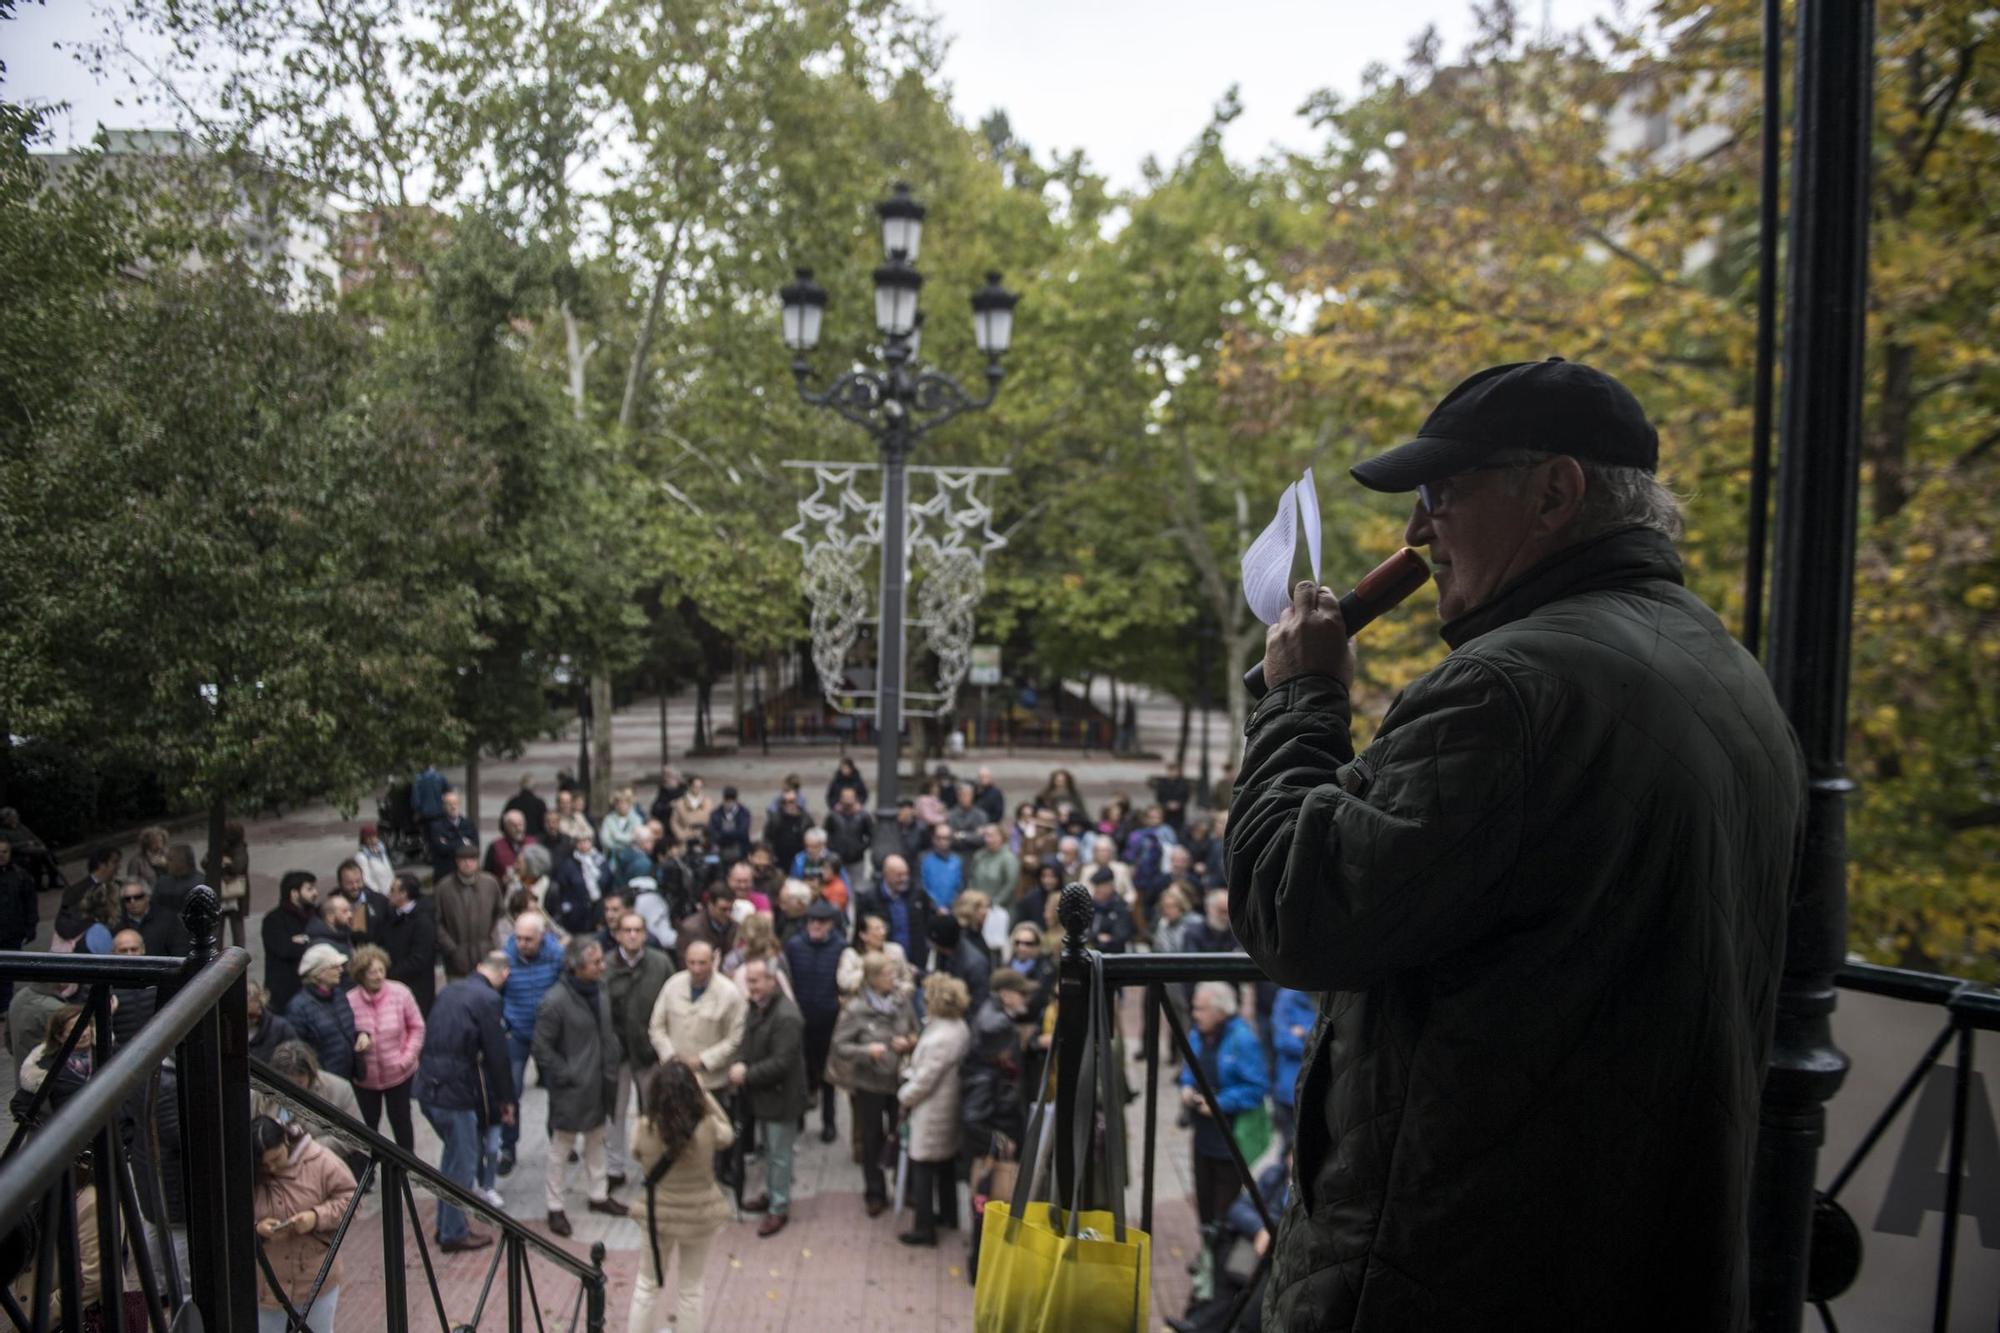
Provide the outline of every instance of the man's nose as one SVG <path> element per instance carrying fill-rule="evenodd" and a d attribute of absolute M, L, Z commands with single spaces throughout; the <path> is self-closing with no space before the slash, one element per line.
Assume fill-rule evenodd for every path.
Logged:
<path fill-rule="evenodd" d="M 1406 526 L 1404 537 L 1404 544 L 1411 547 L 1428 545 L 1434 540 L 1434 531 L 1430 515 L 1419 500 L 1413 499 L 1411 516 Z"/>

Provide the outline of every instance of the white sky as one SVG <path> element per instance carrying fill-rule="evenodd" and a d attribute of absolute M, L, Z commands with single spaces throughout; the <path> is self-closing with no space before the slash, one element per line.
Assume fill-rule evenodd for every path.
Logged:
<path fill-rule="evenodd" d="M 1148 153 L 1168 163 L 1195 137 L 1230 84 L 1240 84 L 1244 111 L 1225 140 L 1232 155 L 1252 159 L 1272 144 L 1308 148 L 1314 138 L 1295 112 L 1309 94 L 1325 86 L 1352 95 L 1368 63 L 1400 64 L 1413 37 L 1434 22 L 1454 52 L 1470 30 L 1470 0 L 1235 0 L 920 0 L 938 14 L 952 42 L 944 70 L 960 117 L 972 125 L 996 106 L 1006 109 L 1015 132 L 1045 161 L 1052 151 L 1080 149 L 1119 186 L 1135 186 Z M 56 0 L 45 7 L 29 3 L 0 28 L 0 58 L 7 62 L 9 99 L 70 102 L 73 110 L 56 128 L 62 143 L 88 141 L 100 122 L 122 129 L 166 125 L 165 112 L 115 104 L 130 91 L 114 84 L 97 85 L 56 45 L 94 36 L 100 0 Z M 1546 0 L 1546 14 L 1559 27 L 1574 27 L 1611 8 L 1612 0 Z M 1542 0 L 1521 0 L 1524 21 L 1541 22 Z"/>

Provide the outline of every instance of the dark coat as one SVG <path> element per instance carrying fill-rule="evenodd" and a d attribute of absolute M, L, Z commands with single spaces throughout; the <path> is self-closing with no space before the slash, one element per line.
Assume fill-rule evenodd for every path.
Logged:
<path fill-rule="evenodd" d="M 804 1021 L 799 1007 L 779 990 L 764 1006 L 749 1005 L 737 1060 L 746 1066 L 745 1084 L 752 1114 L 761 1121 L 795 1121 L 808 1107 L 807 1076 L 804 1052 Z"/>
<path fill-rule="evenodd" d="M 261 923 L 262 951 L 265 962 L 265 986 L 269 996 L 268 1007 L 279 1012 L 287 1012 L 291 998 L 300 992 L 301 984 L 297 968 L 308 947 L 307 929 L 310 919 L 280 905 L 266 913 Z"/>
<path fill-rule="evenodd" d="M 1004 794 L 998 786 L 989 784 L 984 786 L 974 785 L 974 806 L 982 812 L 988 822 L 1004 827 L 1006 823 L 1006 808 Z"/>
<path fill-rule="evenodd" d="M 157 1005 L 158 993 L 152 986 L 115 987 L 113 993 L 117 1003 L 112 1018 L 112 1029 L 115 1049 L 124 1047 L 154 1015 Z"/>
<path fill-rule="evenodd" d="M 586 996 L 571 976 L 566 975 L 545 994 L 535 1019 L 532 1051 L 543 1084 L 548 1090 L 548 1123 L 552 1130 L 587 1132 L 605 1124 L 613 1104 L 620 1047 L 611 1022 L 609 1002 L 601 981 Z"/>
<path fill-rule="evenodd" d="M 644 949 L 638 963 L 627 965 L 615 942 L 606 946 L 604 984 L 610 998 L 611 1016 L 624 1058 L 636 1073 L 651 1068 L 658 1058 L 648 1035 L 649 1019 L 661 989 L 674 971 L 672 959 L 662 950 L 650 946 Z"/>
<path fill-rule="evenodd" d="M 572 857 L 559 863 L 549 876 L 542 900 L 542 908 L 568 934 L 581 934 L 596 929 L 599 924 L 600 904 L 590 895 L 582 863 Z M 600 888 L 608 887 L 610 875 L 608 867 L 600 880 Z"/>
<path fill-rule="evenodd" d="M 995 998 L 990 997 L 969 1015 L 972 1043 L 961 1070 L 961 1150 L 970 1157 L 986 1154 L 994 1133 L 1005 1134 L 1019 1144 L 1024 1136 L 1025 1116 L 1020 1087 L 1022 1067 L 1019 1027 Z"/>
<path fill-rule="evenodd" d="M 825 818 L 822 826 L 827 835 L 827 849 L 846 865 L 862 860 L 867 855 L 874 836 L 875 824 L 873 816 L 864 807 L 850 816 L 835 808 Z"/>
<path fill-rule="evenodd" d="M 440 992 L 426 1020 L 426 1034 L 413 1091 L 419 1104 L 441 1110 L 479 1110 L 483 1127 L 498 1123 L 501 1108 L 516 1101 L 500 995 L 482 973 L 477 973 L 450 983 Z"/>
<path fill-rule="evenodd" d="M 286 1015 L 302 1040 L 312 1047 L 322 1070 L 351 1081 L 357 1072 L 357 1056 L 354 1049 L 357 1033 L 352 1010 L 343 991 L 337 988 L 324 998 L 311 987 L 305 987 L 296 994 L 287 1006 Z"/>
<path fill-rule="evenodd" d="M 903 856 L 914 871 L 920 858 L 931 846 L 931 826 L 915 817 L 906 825 L 898 819 L 878 823 L 871 847 L 871 859 L 878 873 L 884 861 L 891 855 Z"/>
<path fill-rule="evenodd" d="M 931 949 L 928 933 L 929 921 L 938 913 L 935 904 L 913 875 L 903 899 L 907 914 L 909 939 L 902 941 L 910 965 L 919 972 L 927 970 Z M 857 895 L 855 902 L 855 914 L 857 922 L 861 915 L 870 913 L 878 915 L 891 924 L 893 938 L 894 928 L 888 893 L 878 884 L 877 889 Z"/>
<path fill-rule="evenodd" d="M 0 868 L 0 948 L 16 949 L 35 935 L 39 920 L 37 889 L 32 876 L 16 859 Z"/>
<path fill-rule="evenodd" d="M 799 1012 L 810 1022 L 829 1031 L 838 1018 L 842 1003 L 837 984 L 838 961 L 847 943 L 838 930 L 829 932 L 825 940 L 815 944 L 806 929 L 797 929 L 786 940 L 783 950 Z"/>
<path fill-rule="evenodd" d="M 1232 921 L 1251 956 L 1278 985 L 1326 993 L 1298 1085 L 1297 1189 L 1274 1247 L 1264 1326 L 1271 1329 L 1742 1329 L 1747 1324 L 1747 1193 L 1804 801 L 1805 765 L 1761 667 L 1682 583 L 1679 563 L 1664 537 L 1629 528 L 1573 547 L 1527 571 L 1496 599 L 1443 627 L 1451 655 L 1400 695 L 1362 756 L 1352 754 L 1347 691 L 1328 676 L 1304 676 L 1276 686 L 1252 714 L 1228 829 Z"/>
<path fill-rule="evenodd" d="M 113 930 L 132 929 L 138 931 L 145 942 L 145 954 L 158 956 L 185 957 L 190 947 L 187 931 L 177 915 L 168 912 L 155 905 L 150 905 L 144 920 L 136 920 L 128 913 L 124 913 Z"/>
<path fill-rule="evenodd" d="M 285 1016 L 267 1005 L 263 1010 L 255 1033 L 251 1036 L 248 1049 L 253 1058 L 269 1063 L 280 1045 L 297 1037 L 297 1032 Z"/>
<path fill-rule="evenodd" d="M 527 831 L 538 836 L 543 831 L 548 805 L 530 789 L 520 789 L 502 807 L 502 816 L 510 812 L 518 811 L 523 814 Z"/>
<path fill-rule="evenodd" d="M 979 936 L 969 932 L 962 932 L 949 957 L 939 956 L 936 969 L 957 977 L 966 985 L 970 999 L 967 1011 L 969 1017 L 988 998 L 993 965 L 990 954 Z"/>
<path fill-rule="evenodd" d="M 431 898 L 418 899 L 410 912 L 399 914 L 393 910 L 371 927 L 371 940 L 385 949 L 390 956 L 389 979 L 400 982 L 409 988 L 421 1012 L 428 1015 L 435 999 L 438 953 L 435 905 Z"/>
<path fill-rule="evenodd" d="M 454 873 L 457 848 L 463 842 L 479 843 L 477 829 L 469 817 L 462 814 L 452 821 L 441 814 L 429 821 L 425 835 L 426 852 L 436 879 L 442 879 Z"/>
<path fill-rule="evenodd" d="M 1122 897 L 1114 891 L 1109 898 L 1096 903 L 1092 927 L 1091 947 L 1105 953 L 1120 954 L 1126 952 L 1136 935 L 1136 926 L 1130 909 Z"/>
<path fill-rule="evenodd" d="M 763 831 L 764 840 L 771 846 L 776 864 L 788 867 L 803 849 L 805 832 L 813 826 L 810 816 L 801 810 L 787 814 L 781 811 L 767 816 Z"/>
<path fill-rule="evenodd" d="M 718 806 L 709 816 L 708 827 L 711 843 L 724 863 L 747 858 L 751 842 L 751 817 L 749 808 L 738 802 L 732 811 L 726 804 Z"/>

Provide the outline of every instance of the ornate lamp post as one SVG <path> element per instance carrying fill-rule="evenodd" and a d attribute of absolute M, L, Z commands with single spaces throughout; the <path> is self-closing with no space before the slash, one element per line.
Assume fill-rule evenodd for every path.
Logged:
<path fill-rule="evenodd" d="M 976 347 L 986 357 L 984 394 L 976 398 L 949 376 L 915 366 L 924 318 L 917 305 L 924 278 L 915 266 L 926 209 L 898 182 L 890 198 L 877 205 L 886 260 L 873 271 L 875 313 L 884 370 L 849 369 L 817 393 L 809 387 L 814 375 L 806 355 L 818 345 L 828 294 L 812 280 L 811 269 L 798 269 L 796 279 L 782 288 L 784 342 L 794 352 L 793 371 L 803 401 L 830 409 L 868 430 L 878 441 L 883 460 L 881 601 L 876 709 L 878 768 L 875 791 L 877 809 L 892 818 L 896 806 L 904 683 L 907 532 L 907 461 L 917 439 L 960 413 L 990 406 L 1004 372 L 1001 361 L 1010 344 L 1016 295 L 1001 287 L 997 271 L 971 297 Z"/>

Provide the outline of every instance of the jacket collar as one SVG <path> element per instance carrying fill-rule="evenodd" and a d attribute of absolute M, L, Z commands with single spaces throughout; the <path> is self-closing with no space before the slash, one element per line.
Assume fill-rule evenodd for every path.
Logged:
<path fill-rule="evenodd" d="M 1682 584 L 1682 567 L 1670 541 L 1662 534 L 1647 528 L 1629 527 L 1615 530 L 1556 552 L 1529 569 L 1483 605 L 1442 625 L 1440 635 L 1453 650 L 1484 634 L 1522 618 L 1555 600 L 1596 590 L 1658 580 Z"/>

